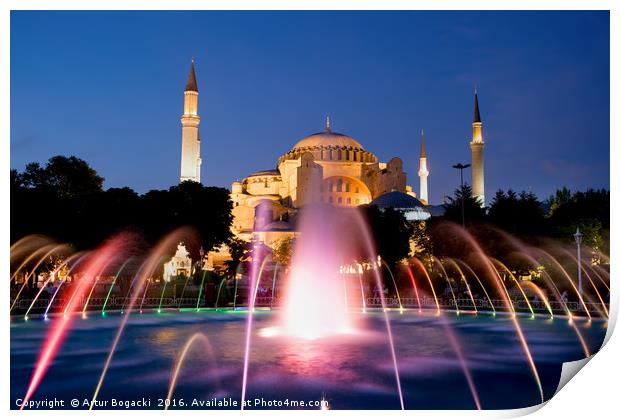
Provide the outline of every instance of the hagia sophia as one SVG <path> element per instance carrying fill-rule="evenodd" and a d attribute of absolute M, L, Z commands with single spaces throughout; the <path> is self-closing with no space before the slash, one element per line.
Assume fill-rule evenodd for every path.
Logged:
<path fill-rule="evenodd" d="M 343 207 L 350 207 L 369 204 L 401 210 L 409 220 L 424 220 L 434 215 L 433 208 L 428 201 L 428 170 L 423 130 L 421 135 L 418 178 L 419 182 L 418 194 L 407 182 L 407 175 L 403 170 L 403 161 L 398 156 L 383 162 L 356 139 L 333 130 L 328 116 L 323 131 L 306 136 L 298 141 L 275 161 L 275 168 L 254 172 L 241 180 L 232 183 L 230 196 L 233 206 L 233 223 L 231 229 L 234 235 L 244 240 L 256 239 L 271 247 L 281 239 L 296 235 L 294 217 L 298 209 L 306 204 L 320 202 Z M 184 92 L 184 111 L 181 118 L 182 130 L 182 143 L 180 181 L 192 180 L 200 183 L 200 169 L 201 165 L 198 105 L 198 87 L 193 59 Z M 484 205 L 484 144 L 477 91 L 474 96 L 474 108 L 470 146 L 472 153 L 472 194 Z"/>

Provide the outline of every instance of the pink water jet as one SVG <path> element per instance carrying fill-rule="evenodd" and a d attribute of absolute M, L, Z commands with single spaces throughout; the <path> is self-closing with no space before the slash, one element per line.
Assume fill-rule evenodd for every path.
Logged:
<path fill-rule="evenodd" d="M 63 317 L 58 319 L 51 328 L 38 359 L 29 385 L 20 408 L 21 411 L 26 405 L 35 391 L 50 365 L 63 341 L 66 333 L 71 324 L 72 317 Z M 126 235 L 119 235 L 106 243 L 93 253 L 92 259 L 89 260 L 83 275 L 78 282 L 76 286 L 76 294 L 80 294 L 87 290 L 94 280 L 96 276 L 106 264 L 120 255 L 126 242 Z M 77 300 L 73 299 L 68 302 L 65 312 L 71 313 L 77 304 Z"/>
<path fill-rule="evenodd" d="M 305 339 L 315 339 L 326 336 L 350 333 L 354 330 L 353 321 L 343 304 L 345 300 L 344 291 L 339 276 L 342 257 L 350 249 L 344 239 L 344 233 L 339 230 L 338 218 L 335 209 L 330 206 L 315 205 L 304 208 L 299 223 L 300 236 L 295 244 L 286 291 L 281 322 L 282 332 L 287 335 Z"/>

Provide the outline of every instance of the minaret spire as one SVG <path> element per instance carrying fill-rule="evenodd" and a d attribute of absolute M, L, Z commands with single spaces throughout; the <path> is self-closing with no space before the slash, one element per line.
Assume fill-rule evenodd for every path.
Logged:
<path fill-rule="evenodd" d="M 193 57 L 192 56 L 190 68 L 185 88 L 185 91 L 189 91 L 198 92 L 197 81 L 196 83 L 195 66 L 195 61 Z"/>
<path fill-rule="evenodd" d="M 481 123 L 480 111 L 479 110 L 478 97 L 477 88 L 475 88 L 474 93 L 474 106 L 473 123 Z"/>
<path fill-rule="evenodd" d="M 421 133 L 420 153 L 419 162 L 419 169 L 418 173 L 420 180 L 420 189 L 419 198 L 424 204 L 428 204 L 428 178 L 429 172 L 427 168 L 427 160 L 426 156 L 425 143 L 424 131 L 422 128 Z"/>
<path fill-rule="evenodd" d="M 326 118 L 326 124 L 325 128 L 326 132 L 331 132 L 331 126 L 329 114 Z"/>
<path fill-rule="evenodd" d="M 474 106 L 472 128 L 472 139 L 470 145 L 472 155 L 472 196 L 479 201 L 482 207 L 485 206 L 484 183 L 484 142 L 482 124 L 479 108 L 477 87 L 474 92 Z"/>
<path fill-rule="evenodd" d="M 201 165 L 200 150 L 200 137 L 199 128 L 200 118 L 198 114 L 198 90 L 195 72 L 195 62 L 193 56 L 192 59 L 184 93 L 184 110 L 181 118 L 182 128 L 182 146 L 181 161 L 180 182 L 189 181 L 200 182 L 200 169 Z"/>

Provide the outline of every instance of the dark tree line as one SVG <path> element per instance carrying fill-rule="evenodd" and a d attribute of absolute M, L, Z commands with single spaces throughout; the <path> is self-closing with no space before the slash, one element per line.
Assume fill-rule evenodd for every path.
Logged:
<path fill-rule="evenodd" d="M 75 157 L 56 156 L 49 159 L 45 167 L 35 163 L 28 164 L 23 172 L 11 169 L 11 235 L 11 243 L 29 234 L 45 234 L 58 241 L 71 243 L 78 249 L 92 248 L 117 232 L 128 230 L 137 232 L 145 239 L 145 245 L 152 245 L 164 235 L 178 227 L 189 226 L 195 229 L 205 252 L 229 240 L 231 236 L 230 227 L 232 220 L 229 192 L 225 188 L 206 187 L 199 183 L 187 182 L 173 186 L 166 190 L 153 190 L 141 195 L 127 187 L 103 189 L 103 178 L 83 160 Z"/>
<path fill-rule="evenodd" d="M 578 226 L 582 233 L 584 244 L 605 254 L 609 255 L 610 201 L 610 192 L 604 189 L 598 190 L 590 189 L 584 192 L 572 192 L 566 188 L 557 190 L 555 194 L 543 202 L 532 192 L 497 191 L 487 209 L 482 208 L 472 196 L 472 190 L 467 184 L 455 191 L 454 198 L 449 198 L 445 206 L 444 216 L 432 220 L 431 235 L 433 242 L 441 248 L 453 248 L 450 244 L 450 238 L 446 238 L 443 229 L 432 229 L 447 220 L 461 225 L 461 199 L 464 198 L 465 218 L 465 225 L 487 248 L 496 249 L 501 246 L 502 238 L 493 234 L 492 227 L 496 227 L 528 241 L 535 241 L 542 237 L 554 238 L 572 243 L 574 233 Z"/>

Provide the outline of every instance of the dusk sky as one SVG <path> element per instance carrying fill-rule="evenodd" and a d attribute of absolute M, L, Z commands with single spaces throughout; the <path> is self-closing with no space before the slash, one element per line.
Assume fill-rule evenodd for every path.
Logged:
<path fill-rule="evenodd" d="M 533 190 L 542 200 L 562 186 L 577 189 L 609 187 L 610 110 L 609 13 L 605 12 L 467 12 L 11 12 L 11 167 L 22 171 L 28 161 L 44 162 L 53 155 L 75 155 L 89 162 L 105 179 L 105 188 L 128 186 L 141 193 L 153 189 L 165 189 L 179 181 L 183 92 L 192 55 L 196 60 L 201 126 L 202 183 L 230 188 L 230 183 L 258 170 L 274 168 L 279 157 L 305 136 L 323 130 L 326 115 L 330 115 L 333 130 L 352 136 L 384 162 L 397 155 L 403 159 L 408 183 L 418 192 L 419 129 L 425 129 L 431 203 L 438 203 L 458 185 L 458 172 L 450 167 L 457 162 L 469 163 L 474 85 L 478 88 L 485 139 L 485 175 L 487 202 L 497 189 Z"/>

